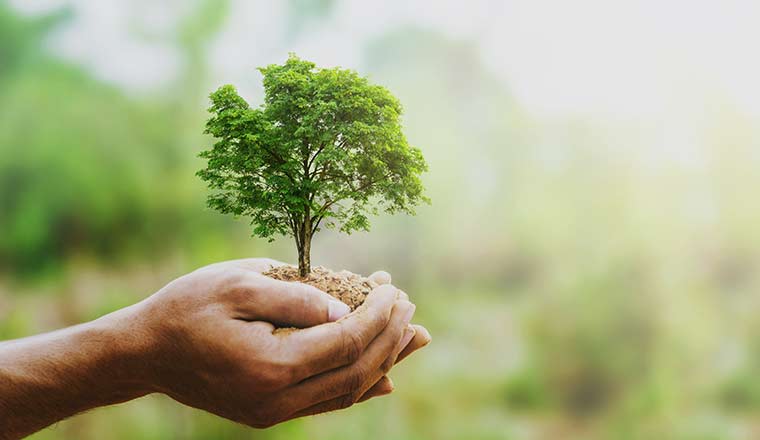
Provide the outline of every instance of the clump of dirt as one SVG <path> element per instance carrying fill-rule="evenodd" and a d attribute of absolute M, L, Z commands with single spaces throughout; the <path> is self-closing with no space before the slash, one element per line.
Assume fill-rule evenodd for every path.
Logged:
<path fill-rule="evenodd" d="M 311 285 L 333 296 L 349 306 L 352 311 L 361 305 L 367 296 L 378 284 L 369 279 L 345 270 L 336 272 L 321 266 L 313 267 L 310 274 L 305 278 L 299 276 L 297 267 L 286 265 L 272 268 L 262 274 L 278 280 L 289 281 L 296 281 Z"/>

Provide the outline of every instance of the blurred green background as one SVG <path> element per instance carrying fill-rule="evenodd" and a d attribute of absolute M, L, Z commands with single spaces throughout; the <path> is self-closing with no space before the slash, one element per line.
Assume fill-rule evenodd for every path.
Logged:
<path fill-rule="evenodd" d="M 290 422 L 266 431 L 251 430 L 156 396 L 87 413 L 38 433 L 34 439 L 739 439 L 760 438 L 760 320 L 756 319 L 760 285 L 760 62 L 755 55 L 760 7 L 752 2 L 479 1 L 355 2 L 333 0 L 249 1 L 134 1 L 0 0 L 0 339 L 20 337 L 88 320 L 142 299 L 181 274 L 213 261 L 263 255 L 293 262 L 296 250 L 287 238 L 272 244 L 250 238 L 248 225 L 205 209 L 206 188 L 193 174 L 203 164 L 195 155 L 211 141 L 202 135 L 208 93 L 223 83 L 234 83 L 255 106 L 262 96 L 257 66 L 284 61 L 289 50 L 320 65 L 351 67 L 390 89 L 405 106 L 404 122 L 409 141 L 423 150 L 431 169 L 423 178 L 433 201 L 415 216 L 375 218 L 371 232 L 346 236 L 324 231 L 314 239 L 312 262 L 366 274 L 383 267 L 417 304 L 417 319 L 433 333 L 433 344 L 392 371 L 397 392 L 340 413 Z"/>

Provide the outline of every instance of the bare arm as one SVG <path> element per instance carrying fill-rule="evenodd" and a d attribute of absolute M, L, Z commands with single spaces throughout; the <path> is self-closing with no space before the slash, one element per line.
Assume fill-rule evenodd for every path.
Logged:
<path fill-rule="evenodd" d="M 55 422 L 91 408 L 123 402 L 151 393 L 150 383 L 137 373 L 143 368 L 143 359 L 147 351 L 140 335 L 126 331 L 131 326 L 126 322 L 135 309 L 125 309 L 92 322 L 45 334 L 18 340 L 0 343 L 0 420 L 3 428 L 0 432 L 0 439 L 21 438 Z"/>
<path fill-rule="evenodd" d="M 20 438 L 67 417 L 93 408 L 127 401 L 155 392 L 164 393 L 181 402 L 254 427 L 266 427 L 292 418 L 341 408 L 392 391 L 392 385 L 385 375 L 395 362 L 430 341 L 425 328 L 408 324 L 415 308 L 404 294 L 388 284 L 372 291 L 364 306 L 346 317 L 348 310 L 321 291 L 299 283 L 287 283 L 263 277 L 258 272 L 268 267 L 269 260 L 237 260 L 208 266 L 176 280 L 142 302 L 81 325 L 33 337 L 0 343 L 0 440 Z M 273 322 L 303 328 L 292 332 L 273 333 Z"/>

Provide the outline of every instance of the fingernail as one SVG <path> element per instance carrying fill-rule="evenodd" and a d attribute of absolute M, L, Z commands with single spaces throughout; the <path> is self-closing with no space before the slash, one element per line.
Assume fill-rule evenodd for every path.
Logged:
<path fill-rule="evenodd" d="M 415 335 L 416 332 L 414 328 L 410 326 L 407 326 L 404 331 L 403 335 L 397 346 L 396 351 L 397 354 L 401 352 L 409 343 Z"/>
<path fill-rule="evenodd" d="M 393 381 L 390 379 L 391 378 L 386 376 L 387 380 L 387 385 L 385 389 L 384 390 L 383 395 L 389 394 L 394 391 L 395 387 Z"/>
<path fill-rule="evenodd" d="M 413 303 L 409 303 L 409 306 L 404 315 L 402 319 L 405 324 L 408 324 L 411 320 L 413 316 L 416 309 L 416 307 Z"/>
<path fill-rule="evenodd" d="M 334 301 L 330 300 L 332 301 L 328 301 L 328 320 L 332 322 L 337 320 L 350 313 L 350 309 L 349 306 L 342 302 L 338 301 Z"/>
<path fill-rule="evenodd" d="M 426 328 L 419 326 L 416 330 L 417 332 L 421 332 L 422 335 L 425 342 L 424 345 L 425 345 L 429 344 L 432 340 L 432 336 Z"/>
<path fill-rule="evenodd" d="M 405 346 L 409 344 L 409 343 L 415 335 L 416 333 L 415 329 L 411 327 L 407 327 L 401 340 L 401 345 L 405 347 Z"/>

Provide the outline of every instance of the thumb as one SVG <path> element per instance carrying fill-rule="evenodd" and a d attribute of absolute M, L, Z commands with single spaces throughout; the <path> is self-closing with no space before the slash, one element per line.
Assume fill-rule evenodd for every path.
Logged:
<path fill-rule="evenodd" d="M 299 282 L 289 282 L 258 275 L 257 280 L 249 298 L 245 305 L 241 305 L 246 315 L 245 319 L 265 321 L 282 326 L 292 326 L 301 328 L 310 327 L 334 321 L 350 313 L 350 309 L 347 305 L 315 287 Z"/>

